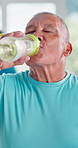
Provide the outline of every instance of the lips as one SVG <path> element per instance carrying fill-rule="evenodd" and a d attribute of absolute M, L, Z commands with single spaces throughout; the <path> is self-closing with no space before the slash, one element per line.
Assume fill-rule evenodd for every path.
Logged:
<path fill-rule="evenodd" d="M 42 44 L 41 46 L 40 44 L 40 48 L 43 48 Z"/>
<path fill-rule="evenodd" d="M 40 43 L 40 47 L 43 48 L 44 47 L 44 43 Z"/>

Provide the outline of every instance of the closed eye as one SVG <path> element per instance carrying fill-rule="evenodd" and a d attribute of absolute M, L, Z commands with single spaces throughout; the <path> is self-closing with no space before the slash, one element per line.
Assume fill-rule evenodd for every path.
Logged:
<path fill-rule="evenodd" d="M 30 31 L 26 32 L 26 34 L 30 34 L 35 32 L 35 29 L 34 31 Z"/>
<path fill-rule="evenodd" d="M 45 30 L 42 31 L 46 32 L 50 32 L 51 31 Z"/>
<path fill-rule="evenodd" d="M 52 31 L 48 30 L 43 30 L 43 32 L 50 33 L 54 33 Z"/>

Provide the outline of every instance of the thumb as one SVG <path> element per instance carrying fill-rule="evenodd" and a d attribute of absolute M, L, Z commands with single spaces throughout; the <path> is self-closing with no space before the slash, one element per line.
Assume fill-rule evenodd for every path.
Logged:
<path fill-rule="evenodd" d="M 22 57 L 16 61 L 15 60 L 14 65 L 21 65 L 28 61 L 29 59 L 30 61 L 30 57 L 28 56 L 24 56 Z"/>

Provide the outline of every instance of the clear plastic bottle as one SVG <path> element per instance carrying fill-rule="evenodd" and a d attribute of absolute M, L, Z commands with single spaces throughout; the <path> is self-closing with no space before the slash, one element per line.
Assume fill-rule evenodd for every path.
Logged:
<path fill-rule="evenodd" d="M 19 38 L 15 37 L 5 37 L 0 40 L 0 59 L 6 62 L 10 62 L 15 61 L 21 57 L 25 55 L 32 56 L 36 55 L 37 54 L 39 49 L 40 43 L 39 39 L 35 36 L 31 34 L 28 34 L 24 37 Z"/>

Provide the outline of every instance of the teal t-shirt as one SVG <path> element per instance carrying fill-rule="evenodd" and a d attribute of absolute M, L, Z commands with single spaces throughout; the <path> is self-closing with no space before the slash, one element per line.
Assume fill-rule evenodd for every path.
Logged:
<path fill-rule="evenodd" d="M 2 76 L 0 76 L 0 148 L 78 148 L 78 77 L 68 73 L 66 77 L 62 80 L 58 82 L 54 83 L 48 83 L 40 82 L 35 80 L 29 76 L 28 71 L 17 74 L 6 74 Z"/>

